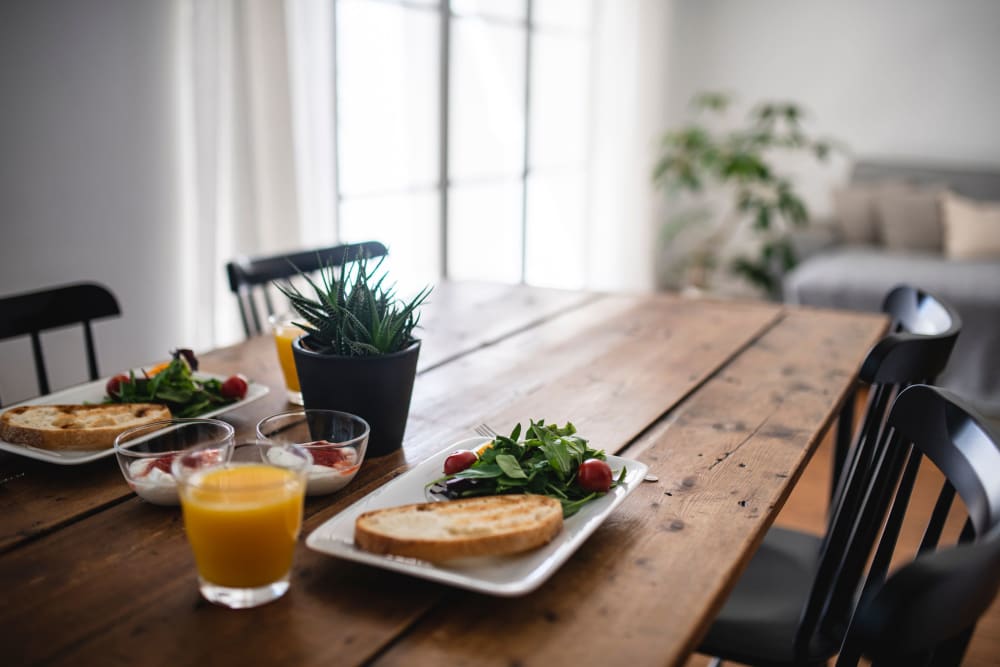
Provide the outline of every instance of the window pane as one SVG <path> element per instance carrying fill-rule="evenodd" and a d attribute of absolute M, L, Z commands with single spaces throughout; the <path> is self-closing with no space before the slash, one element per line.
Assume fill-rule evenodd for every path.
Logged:
<path fill-rule="evenodd" d="M 346 195 L 396 190 L 410 186 L 427 186 L 438 182 L 439 129 L 439 19 L 437 13 L 379 2 L 341 2 L 338 6 L 337 40 L 339 113 L 338 143 L 341 192 Z"/>
<path fill-rule="evenodd" d="M 593 7 L 591 0 L 534 0 L 533 7 L 533 23 L 540 28 L 556 28 L 565 29 L 580 33 L 584 33 L 589 30 Z"/>
<path fill-rule="evenodd" d="M 356 242 L 378 239 L 390 249 L 386 265 L 401 290 L 417 288 L 438 278 L 440 261 L 439 221 L 440 199 L 436 191 L 344 200 L 341 205 L 340 214 L 341 237 L 344 242 Z"/>
<path fill-rule="evenodd" d="M 456 279 L 474 279 L 516 282 L 520 281 L 521 265 L 521 214 L 522 188 L 518 181 L 458 187 L 452 188 L 449 200 L 449 277 Z"/>
<path fill-rule="evenodd" d="M 526 0 L 452 0 L 451 5 L 453 13 L 463 16 L 477 15 L 487 17 L 523 21 L 526 17 Z"/>
<path fill-rule="evenodd" d="M 454 19 L 453 24 L 453 46 L 451 54 L 450 161 L 450 178 L 460 181 L 485 177 L 509 176 L 519 174 L 523 167 L 524 106 L 525 86 L 524 64 L 526 31 L 521 28 L 487 23 L 474 19 Z"/>
<path fill-rule="evenodd" d="M 528 180 L 526 282 L 538 285 L 568 288 L 580 288 L 586 286 L 588 231 L 586 216 L 586 174 L 581 170 L 548 170 L 532 173 Z"/>
<path fill-rule="evenodd" d="M 531 81 L 530 166 L 580 165 L 585 162 L 589 150 L 587 127 L 589 108 L 589 49 L 584 39 L 565 33 L 534 34 Z"/>

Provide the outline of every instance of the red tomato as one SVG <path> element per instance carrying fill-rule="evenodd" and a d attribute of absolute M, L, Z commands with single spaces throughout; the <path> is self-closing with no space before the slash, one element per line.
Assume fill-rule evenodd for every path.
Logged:
<path fill-rule="evenodd" d="M 108 380 L 106 387 L 107 394 L 112 397 L 116 397 L 119 395 L 121 384 L 130 382 L 130 377 L 125 374 L 117 374 Z"/>
<path fill-rule="evenodd" d="M 462 471 L 470 467 L 478 458 L 475 452 L 468 450 L 458 450 L 449 455 L 444 462 L 443 470 L 446 475 L 454 474 Z"/>
<path fill-rule="evenodd" d="M 248 387 L 248 383 L 245 377 L 240 374 L 229 376 L 223 383 L 220 388 L 220 393 L 224 398 L 232 400 L 238 400 L 244 398 L 247 392 Z"/>
<path fill-rule="evenodd" d="M 604 461 L 597 459 L 588 459 L 580 464 L 578 471 L 578 482 L 581 488 L 587 491 L 596 492 L 606 492 L 610 489 L 612 480 L 612 472 L 610 466 Z"/>

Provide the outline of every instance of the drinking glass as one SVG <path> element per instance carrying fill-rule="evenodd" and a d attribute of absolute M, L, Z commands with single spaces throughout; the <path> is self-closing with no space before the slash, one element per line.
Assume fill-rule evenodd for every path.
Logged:
<path fill-rule="evenodd" d="M 298 405 L 303 405 L 303 400 L 292 349 L 292 341 L 306 333 L 293 323 L 293 315 L 289 313 L 277 313 L 269 317 L 269 322 L 274 336 L 278 358 L 285 380 L 288 402 Z"/>
<path fill-rule="evenodd" d="M 172 472 L 177 480 L 185 530 L 195 558 L 201 594 L 211 602 L 232 608 L 256 607 L 279 598 L 287 591 L 295 546 L 301 529 L 307 471 L 312 462 L 310 454 L 301 447 L 254 443 L 235 446 L 229 460 L 219 462 L 212 448 L 197 448 L 184 452 L 173 461 Z"/>

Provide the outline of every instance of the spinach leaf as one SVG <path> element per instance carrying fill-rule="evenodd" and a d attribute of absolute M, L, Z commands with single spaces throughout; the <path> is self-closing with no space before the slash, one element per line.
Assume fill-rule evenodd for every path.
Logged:
<path fill-rule="evenodd" d="M 496 463 L 508 477 L 520 479 L 527 479 L 527 476 L 518 462 L 517 458 L 509 454 L 500 454 L 496 456 Z"/>
<path fill-rule="evenodd" d="M 572 474 L 573 466 L 573 461 L 566 447 L 560 443 L 546 443 L 541 445 L 541 449 L 544 453 L 548 463 L 560 478 L 565 480 Z"/>
<path fill-rule="evenodd" d="M 483 465 L 475 465 L 465 470 L 455 474 L 454 477 L 459 478 L 471 479 L 486 478 L 494 478 L 502 476 L 503 472 L 499 465 L 493 464 L 485 464 Z"/>

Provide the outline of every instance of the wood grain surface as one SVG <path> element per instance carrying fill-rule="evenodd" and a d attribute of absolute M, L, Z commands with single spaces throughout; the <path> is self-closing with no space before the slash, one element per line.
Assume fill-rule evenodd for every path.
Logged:
<path fill-rule="evenodd" d="M 523 664 L 672 663 L 683 661 L 784 499 L 868 349 L 885 325 L 882 317 L 784 309 L 773 304 L 696 301 L 661 295 L 597 295 L 490 286 L 437 289 L 437 315 L 428 318 L 422 372 L 416 384 L 404 448 L 395 454 L 366 461 L 356 481 L 341 493 L 308 501 L 303 536 L 355 500 L 487 422 L 502 430 L 527 419 L 572 420 L 595 445 L 647 461 L 661 480 L 638 489 L 555 576 L 532 595 L 512 600 L 489 598 L 298 549 L 290 593 L 276 603 L 236 613 L 201 601 L 178 509 L 152 506 L 128 494 L 108 497 L 110 487 L 125 483 L 85 472 L 78 504 L 60 513 L 59 502 L 26 506 L 17 521 L 0 518 L 7 551 L 0 556 L 0 583 L 7 603 L 0 609 L 0 649 L 17 664 L 49 663 L 148 664 L 358 664 L 370 661 L 393 663 Z M 204 356 L 206 371 L 248 370 L 273 385 L 270 397 L 225 416 L 246 434 L 259 418 L 285 407 L 271 340 L 257 339 Z M 63 468 L 51 467 L 1 486 L 0 508 L 8 508 L 9 486 L 21 494 L 39 494 Z M 24 525 L 40 515 L 47 523 L 33 531 Z"/>

